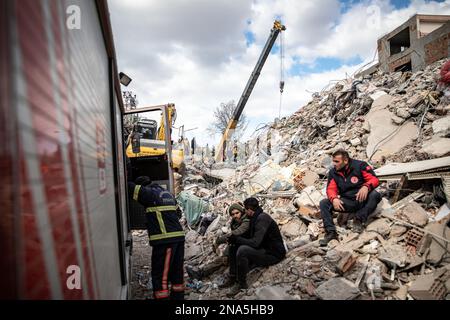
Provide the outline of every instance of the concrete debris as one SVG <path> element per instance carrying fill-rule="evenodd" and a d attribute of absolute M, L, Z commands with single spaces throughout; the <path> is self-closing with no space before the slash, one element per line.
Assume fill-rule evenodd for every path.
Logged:
<path fill-rule="evenodd" d="M 287 292 L 290 288 L 291 287 L 283 286 L 263 286 L 265 287 L 258 288 L 256 291 L 256 296 L 258 300 L 294 300 L 292 296 L 287 293 Z"/>
<path fill-rule="evenodd" d="M 369 231 L 373 231 L 378 233 L 383 236 L 383 237 L 388 235 L 390 232 L 390 224 L 388 220 L 386 219 L 378 219 L 376 220 L 367 226 L 366 230 Z"/>
<path fill-rule="evenodd" d="M 354 256 L 351 252 L 345 252 L 342 256 L 341 258 L 336 265 L 336 269 L 338 273 L 342 275 L 344 274 L 352 268 L 356 262 L 357 258 L 358 257 Z"/>
<path fill-rule="evenodd" d="M 352 300 L 356 298 L 360 293 L 358 288 L 350 281 L 342 277 L 337 278 L 333 278 L 320 285 L 316 290 L 316 293 L 319 298 L 323 300 Z"/>
<path fill-rule="evenodd" d="M 394 225 L 390 230 L 390 235 L 391 237 L 398 238 L 404 234 L 408 231 L 408 228 L 405 227 L 400 225 Z"/>
<path fill-rule="evenodd" d="M 231 156 L 224 162 L 216 164 L 206 151 L 204 160 L 198 154 L 191 158 L 179 189 L 183 199 L 188 199 L 182 208 L 186 229 L 190 229 L 186 237 L 185 263 L 197 268 L 211 270 L 201 281 L 201 285 L 186 276 L 189 287 L 186 299 L 227 299 L 226 291 L 218 288 L 227 272 L 227 244 L 215 245 L 216 238 L 229 231 L 230 218 L 226 210 L 230 204 L 254 196 L 258 198 L 264 210 L 278 223 L 288 251 L 285 259 L 277 264 L 266 268 L 254 269 L 248 279 L 249 289 L 238 294 L 234 299 L 374 299 L 441 298 L 449 294 L 444 279 L 437 281 L 434 271 L 449 265 L 449 245 L 450 229 L 447 225 L 450 214 L 445 195 L 446 189 L 440 179 L 447 176 L 450 168 L 450 156 L 449 115 L 450 89 L 437 89 L 435 77 L 443 64 L 442 60 L 428 66 L 419 73 L 412 74 L 404 72 L 383 73 L 379 72 L 367 77 L 341 81 L 314 95 L 311 101 L 290 116 L 279 119 L 257 131 L 248 142 L 248 155 L 239 155 L 236 163 Z M 337 148 L 345 148 L 353 158 L 365 161 L 374 167 L 382 182 L 378 189 L 383 198 L 361 235 L 350 231 L 353 220 L 337 228 L 339 240 L 332 240 L 327 247 L 319 247 L 319 241 L 325 234 L 320 214 L 320 201 L 326 198 L 327 171 L 333 166 L 331 155 Z M 270 155 L 266 146 L 269 129 L 271 133 Z M 399 181 L 403 176 L 406 181 L 399 188 Z M 432 274 L 432 280 L 420 280 Z M 245 150 L 243 144 L 238 146 L 238 150 Z"/>
<path fill-rule="evenodd" d="M 439 210 L 435 217 L 434 216 L 433 220 L 438 222 L 444 219 L 447 219 L 450 215 L 450 207 L 448 203 L 445 203 Z"/>
<path fill-rule="evenodd" d="M 450 115 L 449 115 L 445 117 L 434 121 L 432 124 L 433 133 L 441 137 L 448 137 L 450 133 Z"/>
<path fill-rule="evenodd" d="M 418 152 L 423 152 L 428 154 L 434 157 L 442 157 L 450 154 L 450 139 L 448 138 L 443 138 L 438 136 L 434 136 L 431 140 L 427 141 L 427 144 L 423 146 L 421 150 Z"/>
<path fill-rule="evenodd" d="M 410 295 L 414 298 L 418 300 L 443 300 L 446 295 L 447 295 L 448 289 L 446 286 L 446 282 L 450 279 L 450 271 L 444 268 L 441 268 L 432 274 L 422 275 L 417 278 L 411 285 L 408 291 Z"/>
<path fill-rule="evenodd" d="M 306 229 L 307 229 L 306 225 L 300 221 L 295 219 L 288 223 L 282 226 L 281 229 L 282 234 L 286 236 L 288 238 L 295 238 L 301 235 L 306 233 Z"/>
<path fill-rule="evenodd" d="M 396 244 L 391 244 L 386 247 L 382 248 L 381 251 L 380 255 L 378 257 L 379 260 L 384 262 L 388 264 L 387 265 L 391 267 L 391 268 L 402 267 L 406 266 L 407 258 L 407 254 L 405 249 L 402 245 Z"/>
<path fill-rule="evenodd" d="M 418 226 L 421 227 L 425 226 L 428 222 L 428 216 L 427 212 L 416 202 L 414 201 L 409 203 L 404 207 L 402 208 L 398 214 L 401 218 L 405 219 L 405 221 Z"/>
<path fill-rule="evenodd" d="M 318 208 L 320 202 L 324 197 L 324 195 L 320 192 L 313 186 L 311 186 L 303 189 L 301 193 L 295 196 L 294 201 L 294 205 L 295 203 L 298 208 L 304 207 L 303 206 L 315 208 Z"/>
<path fill-rule="evenodd" d="M 441 220 L 441 222 L 434 222 L 429 224 L 425 229 L 426 232 L 430 232 L 426 235 L 426 239 L 424 241 L 424 246 L 429 249 L 429 253 L 426 260 L 428 264 L 429 263 L 435 265 L 441 263 L 445 256 L 449 256 L 450 243 L 437 238 L 432 236 L 431 233 L 438 235 L 450 241 L 450 229 L 447 224 L 448 220 L 444 221 Z"/>

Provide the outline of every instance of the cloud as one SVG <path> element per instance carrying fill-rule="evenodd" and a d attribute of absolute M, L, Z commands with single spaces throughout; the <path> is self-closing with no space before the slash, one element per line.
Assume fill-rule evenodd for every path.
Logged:
<path fill-rule="evenodd" d="M 184 124 L 186 129 L 198 127 L 196 131 L 190 131 L 188 137 L 194 137 L 201 144 L 217 144 L 220 137 L 212 137 L 205 131 L 212 119 L 214 109 L 222 103 L 233 100 L 237 103 L 266 41 L 274 20 L 281 17 L 287 28 L 285 34 L 285 70 L 300 69 L 299 73 L 286 74 L 281 116 L 290 115 L 310 100 L 312 92 L 321 90 L 331 80 L 342 79 L 373 59 L 378 38 L 402 23 L 415 13 L 450 14 L 450 0 L 439 3 L 430 1 L 414 0 L 406 7 L 397 10 L 388 0 L 366 0 L 344 4 L 336 0 L 308 1 L 282 0 L 250 0 L 238 1 L 220 0 L 210 1 L 206 0 L 136 1 L 113 0 L 109 1 L 119 68 L 134 79 L 127 89 L 137 94 L 140 106 L 153 105 L 171 102 L 176 103 L 178 114 L 176 126 Z M 270 54 L 244 111 L 250 120 L 247 137 L 259 123 L 271 121 L 278 116 L 280 100 L 278 84 L 280 79 L 280 62 L 278 54 Z M 318 67 L 318 62 L 328 59 L 340 63 L 328 66 L 329 70 Z M 311 68 L 301 69 L 304 64 L 310 64 Z M 315 73 L 307 72 L 313 68 Z"/>

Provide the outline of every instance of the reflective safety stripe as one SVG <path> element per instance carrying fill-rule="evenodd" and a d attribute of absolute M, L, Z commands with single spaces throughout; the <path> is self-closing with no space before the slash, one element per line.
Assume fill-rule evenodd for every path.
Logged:
<path fill-rule="evenodd" d="M 171 258 L 172 248 L 167 248 L 166 251 L 165 259 L 164 264 L 162 280 L 162 286 L 163 290 L 167 290 L 168 288 L 168 277 L 170 266 L 170 262 Z"/>
<path fill-rule="evenodd" d="M 149 236 L 150 241 L 157 240 L 165 239 L 175 237 L 180 237 L 185 235 L 184 231 L 177 231 L 175 232 L 171 232 L 163 234 L 151 235 L 150 234 L 150 238 Z"/>
<path fill-rule="evenodd" d="M 139 190 L 140 192 L 141 185 L 136 185 L 134 190 L 133 199 L 137 201 L 138 200 Z"/>
<path fill-rule="evenodd" d="M 159 206 L 157 207 L 150 207 L 146 209 L 146 212 L 155 212 L 170 211 L 174 211 L 178 208 L 175 206 Z"/>
<path fill-rule="evenodd" d="M 161 212 L 159 211 L 157 211 L 156 214 L 157 218 L 160 228 L 162 234 L 166 234 L 167 233 L 164 222 L 162 216 Z"/>
<path fill-rule="evenodd" d="M 169 291 L 167 290 L 161 290 L 160 291 L 156 291 L 155 290 L 154 295 L 156 299 L 168 298 L 169 296 Z"/>
<path fill-rule="evenodd" d="M 181 292 L 185 290 L 184 284 L 173 284 L 172 287 L 172 291 L 177 292 Z"/>

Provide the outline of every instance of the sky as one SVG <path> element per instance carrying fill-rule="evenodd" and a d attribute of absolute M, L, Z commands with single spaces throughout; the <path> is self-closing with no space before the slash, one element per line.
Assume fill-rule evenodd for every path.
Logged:
<path fill-rule="evenodd" d="M 206 129 L 213 120 L 213 111 L 221 104 L 233 100 L 237 103 L 261 53 L 275 20 L 280 19 L 287 29 L 282 33 L 284 53 L 284 77 L 285 85 L 280 109 L 279 83 L 281 75 L 280 35 L 265 64 L 244 110 L 250 123 L 242 139 L 247 139 L 263 124 L 272 122 L 280 113 L 281 117 L 289 116 L 310 101 L 313 93 L 320 91 L 334 80 L 340 80 L 352 75 L 365 66 L 377 61 L 376 51 L 377 39 L 403 23 L 414 14 L 450 14 L 450 0 L 435 1 L 415 0 L 241 0 L 109 0 L 109 4 L 119 71 L 126 73 L 133 79 L 129 86 L 122 89 L 136 93 L 140 107 L 170 103 L 175 103 L 177 110 L 176 127 L 184 125 L 188 139 L 195 137 L 199 145 L 218 145 L 221 135 L 211 135 Z"/>

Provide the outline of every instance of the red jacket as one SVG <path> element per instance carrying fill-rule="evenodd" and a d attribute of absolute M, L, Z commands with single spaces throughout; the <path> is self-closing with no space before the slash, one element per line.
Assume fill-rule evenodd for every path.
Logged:
<path fill-rule="evenodd" d="M 328 174 L 327 193 L 328 199 L 332 201 L 339 196 L 353 200 L 356 200 L 356 195 L 362 186 L 368 186 L 369 192 L 373 190 L 379 185 L 379 181 L 375 174 L 372 167 L 365 162 L 353 159 L 350 159 L 348 165 L 338 172 L 335 168 L 331 169 Z"/>

